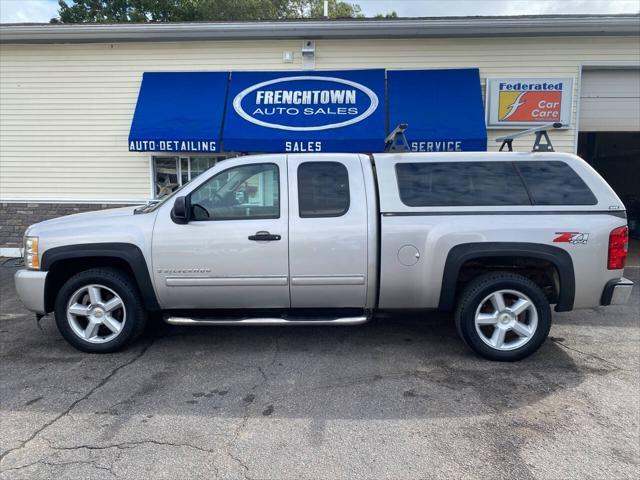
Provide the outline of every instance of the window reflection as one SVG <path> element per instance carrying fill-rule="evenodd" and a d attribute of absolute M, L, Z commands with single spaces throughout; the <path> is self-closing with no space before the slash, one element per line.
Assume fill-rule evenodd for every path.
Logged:
<path fill-rule="evenodd" d="M 215 165 L 217 162 L 226 158 L 225 156 L 192 156 L 188 157 L 166 156 L 153 157 L 154 179 L 154 190 L 155 198 L 162 198 L 170 194 L 181 186 L 187 183 Z"/>

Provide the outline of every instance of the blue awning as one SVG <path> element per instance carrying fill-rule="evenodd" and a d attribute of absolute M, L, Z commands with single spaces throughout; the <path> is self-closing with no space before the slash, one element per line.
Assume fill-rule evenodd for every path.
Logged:
<path fill-rule="evenodd" d="M 382 151 L 384 147 L 385 129 L 385 70 L 373 70 L 293 72 L 232 72 L 228 96 L 224 126 L 223 143 L 225 151 L 256 152 L 361 152 Z"/>
<path fill-rule="evenodd" d="M 406 135 L 411 151 L 487 151 L 487 140 L 484 111 L 481 92 L 479 69 L 467 69 L 387 71 L 389 129 L 393 130 L 398 124 L 408 123 Z"/>
<path fill-rule="evenodd" d="M 229 76 L 228 72 L 146 72 L 144 74 L 129 135 L 129 151 L 195 152 L 217 152 L 220 148 L 220 138 L 226 93 Z"/>

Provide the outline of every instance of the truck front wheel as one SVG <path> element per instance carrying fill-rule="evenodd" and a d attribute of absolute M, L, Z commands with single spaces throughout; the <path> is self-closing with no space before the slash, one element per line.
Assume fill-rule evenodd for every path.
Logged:
<path fill-rule="evenodd" d="M 505 361 L 517 361 L 534 353 L 542 344 L 548 335 L 551 324 L 551 314 L 549 302 L 541 288 L 524 276 L 505 272 L 496 272 L 482 275 L 471 281 L 460 295 L 455 314 L 456 326 L 461 337 L 476 353 L 490 360 Z"/>
<path fill-rule="evenodd" d="M 63 337 L 77 349 L 91 353 L 110 353 L 118 350 L 141 334 L 146 322 L 146 315 L 136 286 L 125 273 L 113 268 L 95 268 L 78 273 L 66 281 L 58 293 L 55 304 L 55 317 L 58 328 Z"/>

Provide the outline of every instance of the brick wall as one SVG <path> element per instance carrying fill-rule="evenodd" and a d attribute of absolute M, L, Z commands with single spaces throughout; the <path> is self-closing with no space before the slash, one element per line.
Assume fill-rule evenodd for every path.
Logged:
<path fill-rule="evenodd" d="M 22 247 L 22 238 L 27 227 L 32 224 L 57 217 L 83 212 L 120 207 L 125 206 L 120 204 L 62 204 L 28 203 L 0 203 L 0 247 L 5 248 L 17 248 Z"/>

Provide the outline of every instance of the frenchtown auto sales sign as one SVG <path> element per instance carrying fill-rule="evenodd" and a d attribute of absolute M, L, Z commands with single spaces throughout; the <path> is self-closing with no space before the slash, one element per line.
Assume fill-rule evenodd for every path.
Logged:
<path fill-rule="evenodd" d="M 313 72 L 308 74 L 276 72 L 232 72 L 229 90 L 223 137 L 223 148 L 230 151 L 243 151 L 249 148 L 254 151 L 271 152 L 376 151 L 384 149 L 385 125 L 385 81 L 384 70 L 363 70 L 359 71 L 335 71 Z"/>
<path fill-rule="evenodd" d="M 349 80 L 332 77 L 309 76 L 302 76 L 279 78 L 253 85 L 239 93 L 232 102 L 235 112 L 249 122 L 268 128 L 292 131 L 318 131 L 342 127 L 360 122 L 371 115 L 377 107 L 379 102 L 377 95 L 367 87 Z"/>

